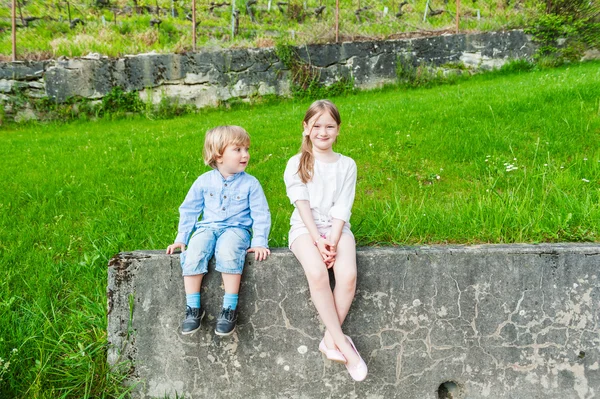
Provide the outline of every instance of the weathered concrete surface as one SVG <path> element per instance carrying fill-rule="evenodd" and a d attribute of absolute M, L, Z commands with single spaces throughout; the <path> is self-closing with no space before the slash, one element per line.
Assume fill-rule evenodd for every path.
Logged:
<path fill-rule="evenodd" d="M 325 398 L 438 398 L 439 385 L 452 380 L 460 386 L 459 398 L 589 398 L 600 397 L 599 308 L 600 244 L 513 245 L 454 247 L 363 248 L 358 251 L 359 278 L 357 295 L 344 327 L 367 361 L 370 373 L 365 383 L 353 383 L 343 366 L 324 360 L 317 349 L 324 330 L 311 303 L 302 269 L 288 250 L 276 249 L 267 261 L 260 263 L 248 257 L 240 297 L 240 316 L 237 330 L 230 338 L 217 338 L 213 331 L 222 295 L 219 274 L 211 270 L 203 285 L 202 302 L 208 311 L 200 332 L 184 337 L 179 332 L 185 301 L 178 257 L 151 250 L 117 255 L 110 263 L 108 289 L 109 363 L 130 367 L 130 383 L 136 384 L 133 396 L 145 398 L 183 395 L 187 398 Z"/>

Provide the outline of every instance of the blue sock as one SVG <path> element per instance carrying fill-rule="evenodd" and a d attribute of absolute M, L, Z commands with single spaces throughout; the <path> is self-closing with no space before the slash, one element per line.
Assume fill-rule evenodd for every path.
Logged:
<path fill-rule="evenodd" d="M 223 299 L 223 308 L 225 309 L 229 307 L 233 310 L 235 310 L 237 306 L 238 302 L 238 294 L 231 294 L 225 293 Z"/>
<path fill-rule="evenodd" d="M 191 307 L 192 308 L 200 308 L 200 294 L 198 291 L 197 293 L 187 294 L 186 293 L 186 298 L 187 306 Z"/>

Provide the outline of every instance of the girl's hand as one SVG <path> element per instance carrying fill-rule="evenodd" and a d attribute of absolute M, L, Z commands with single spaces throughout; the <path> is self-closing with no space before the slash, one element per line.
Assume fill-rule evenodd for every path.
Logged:
<path fill-rule="evenodd" d="M 268 248 L 260 247 L 252 247 L 247 250 L 248 253 L 255 253 L 255 260 L 262 261 L 262 260 L 266 260 L 268 256 L 271 252 Z"/>
<path fill-rule="evenodd" d="M 172 254 L 174 253 L 176 249 L 180 249 L 181 252 L 185 251 L 186 245 L 182 243 L 176 243 L 172 244 L 167 247 L 166 254 Z"/>
<path fill-rule="evenodd" d="M 322 257 L 325 264 L 326 264 L 327 268 L 331 268 L 335 259 L 336 252 L 331 250 L 332 246 L 334 246 L 332 242 L 326 238 L 320 237 L 315 242 L 318 250 Z"/>
<path fill-rule="evenodd" d="M 327 268 L 329 269 L 333 267 L 335 263 L 335 257 L 337 254 L 337 245 L 332 245 L 328 246 L 328 249 L 333 255 L 326 264 Z"/>

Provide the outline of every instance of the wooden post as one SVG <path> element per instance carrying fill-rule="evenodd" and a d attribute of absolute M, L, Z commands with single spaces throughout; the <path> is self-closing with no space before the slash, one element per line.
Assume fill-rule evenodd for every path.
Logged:
<path fill-rule="evenodd" d="M 16 0 L 12 0 L 12 62 L 16 61 Z"/>
<path fill-rule="evenodd" d="M 197 49 L 196 44 L 197 43 L 196 38 L 197 33 L 196 32 L 196 0 L 192 0 L 192 21 L 193 29 L 192 27 L 193 41 L 193 50 L 195 53 Z"/>
<path fill-rule="evenodd" d="M 335 21 L 335 39 L 336 43 L 338 42 L 339 38 L 339 0 L 336 0 L 336 4 Z"/>
<path fill-rule="evenodd" d="M 456 6 L 456 32 L 458 35 L 459 31 L 460 11 L 460 0 L 455 0 L 457 1 Z"/>

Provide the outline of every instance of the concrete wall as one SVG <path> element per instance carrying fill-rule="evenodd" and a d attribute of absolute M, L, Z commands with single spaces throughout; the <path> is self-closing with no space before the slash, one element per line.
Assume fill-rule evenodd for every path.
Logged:
<path fill-rule="evenodd" d="M 325 361 L 317 349 L 323 330 L 309 296 L 307 284 L 299 264 L 287 249 L 276 249 L 266 262 L 257 262 L 248 257 L 240 295 L 240 313 L 237 331 L 229 338 L 217 338 L 213 331 L 222 297 L 220 275 L 212 270 L 205 279 L 201 299 L 208 312 L 200 331 L 188 337 L 178 333 L 186 302 L 177 254 L 169 257 L 161 251 L 142 251 L 118 254 L 109 264 L 108 315 L 109 363 L 129 369 L 129 383 L 135 385 L 134 396 L 144 398 L 183 395 L 187 398 L 409 398 L 435 399 L 441 384 L 452 380 L 458 387 L 453 398 L 594 398 L 600 396 L 600 302 L 600 244 L 511 245 L 360 248 L 357 253 L 359 274 L 357 295 L 343 329 L 353 338 L 371 371 L 365 382 L 353 383 L 342 365 Z"/>
<path fill-rule="evenodd" d="M 290 90 L 290 72 L 278 58 L 274 48 L 258 49 L 239 49 L 180 54 L 143 54 L 115 59 L 93 55 L 88 57 L 37 62 L 0 63 L 0 101 L 9 115 L 12 111 L 12 104 L 18 91 L 32 98 L 48 97 L 61 103 L 70 97 L 100 99 L 118 85 L 128 91 L 139 91 L 141 97 L 157 103 L 164 97 L 175 99 L 184 104 L 193 104 L 199 107 L 215 105 L 224 100 L 269 94 L 288 95 Z M 352 77 L 359 88 L 368 88 L 396 81 L 396 67 L 399 55 L 416 65 L 422 63 L 437 66 L 461 62 L 472 69 L 498 67 L 509 59 L 530 58 L 536 50 L 530 38 L 521 31 L 515 31 L 451 35 L 409 39 L 303 46 L 295 49 L 300 58 L 318 68 L 322 83 L 330 84 L 344 77 Z"/>

